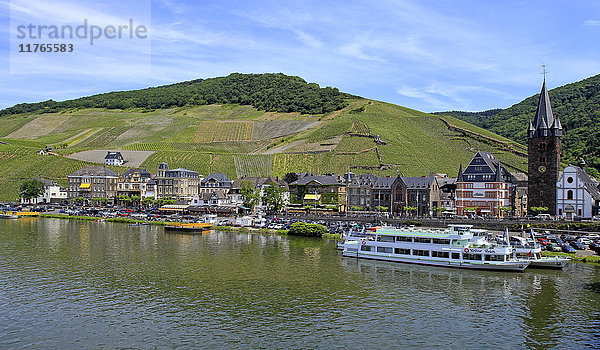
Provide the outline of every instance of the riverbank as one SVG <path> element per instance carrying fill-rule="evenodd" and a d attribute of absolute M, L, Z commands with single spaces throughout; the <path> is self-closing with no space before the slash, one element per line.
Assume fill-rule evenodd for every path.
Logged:
<path fill-rule="evenodd" d="M 115 217 L 117 218 L 101 218 L 90 216 L 76 216 L 72 215 L 52 214 L 40 214 L 39 217 L 49 218 L 68 219 L 72 220 L 89 221 L 94 221 L 101 220 L 107 222 L 126 223 L 130 224 L 134 223 L 143 224 L 148 224 L 156 226 L 163 226 L 167 223 L 164 221 L 150 221 L 127 218 Z"/>
<path fill-rule="evenodd" d="M 572 261 L 575 261 L 587 263 L 600 264 L 600 256 L 596 255 L 571 254 L 567 253 L 556 252 L 552 252 L 544 251 L 543 253 L 542 251 L 542 256 L 557 256 L 570 257 Z"/>

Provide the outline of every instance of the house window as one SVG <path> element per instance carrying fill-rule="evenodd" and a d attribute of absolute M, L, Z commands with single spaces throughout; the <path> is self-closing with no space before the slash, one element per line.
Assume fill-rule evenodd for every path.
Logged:
<path fill-rule="evenodd" d="M 573 183 L 573 178 L 572 177 L 568 177 L 567 180 L 567 181 L 569 184 Z"/>
<path fill-rule="evenodd" d="M 578 216 L 581 216 L 582 214 L 582 209 L 578 209 Z"/>
<path fill-rule="evenodd" d="M 572 200 L 573 198 L 573 192 L 572 190 L 568 190 L 567 193 L 567 198 L 568 200 Z"/>
<path fill-rule="evenodd" d="M 543 142 L 542 142 L 538 144 L 538 149 L 541 150 L 547 150 L 547 143 Z"/>
<path fill-rule="evenodd" d="M 546 157 L 544 156 L 540 156 L 538 160 L 539 160 L 540 163 L 546 163 Z"/>
<path fill-rule="evenodd" d="M 542 189 L 540 192 L 540 197 L 543 197 L 544 196 L 544 192 Z"/>

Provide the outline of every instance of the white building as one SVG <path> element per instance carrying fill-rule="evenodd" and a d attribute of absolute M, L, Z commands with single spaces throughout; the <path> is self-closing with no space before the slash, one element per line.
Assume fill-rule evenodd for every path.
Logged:
<path fill-rule="evenodd" d="M 559 178 L 557 185 L 557 215 L 570 220 L 576 216 L 587 219 L 599 214 L 600 192 L 597 187 L 599 182 L 589 177 L 585 170 L 585 163 L 583 159 L 579 166 L 570 165 L 565 168 Z"/>
<path fill-rule="evenodd" d="M 117 151 L 118 152 L 112 152 L 108 151 L 106 157 L 105 155 L 104 163 L 107 165 L 113 165 L 122 166 L 124 162 L 124 159 L 121 153 Z"/>
<path fill-rule="evenodd" d="M 21 204 L 29 204 L 52 203 L 57 203 L 59 204 L 66 203 L 68 199 L 68 193 L 67 189 L 63 188 L 59 185 L 56 182 L 38 177 L 39 178 L 34 178 L 44 184 L 44 193 L 40 197 L 29 200 L 21 199 Z"/>

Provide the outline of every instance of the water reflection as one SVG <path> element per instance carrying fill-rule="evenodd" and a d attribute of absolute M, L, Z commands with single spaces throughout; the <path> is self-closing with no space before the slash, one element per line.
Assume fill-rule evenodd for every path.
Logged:
<path fill-rule="evenodd" d="M 598 348 L 600 296 L 596 288 L 600 282 L 600 268 L 576 263 L 563 271 L 528 270 L 523 273 L 505 273 L 451 269 L 344 258 L 337 252 L 333 243 L 317 239 L 216 231 L 196 236 L 166 233 L 160 227 L 38 219 L 27 221 L 0 221 L 0 306 L 0 318 L 10 322 L 0 324 L 0 347 L 139 347 L 141 343 L 149 347 L 308 348 L 400 348 L 404 347 L 481 348 Z"/>

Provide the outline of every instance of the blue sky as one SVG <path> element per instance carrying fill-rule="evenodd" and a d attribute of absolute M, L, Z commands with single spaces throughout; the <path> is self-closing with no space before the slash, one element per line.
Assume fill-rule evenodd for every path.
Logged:
<path fill-rule="evenodd" d="M 549 72 L 547 78 L 549 89 L 600 73 L 600 1 L 514 1 L 448 0 L 350 1 L 193 1 L 161 0 L 132 2 L 109 0 L 98 4 L 92 1 L 57 0 L 49 4 L 33 0 L 0 0 L 0 91 L 0 109 L 22 102 L 35 102 L 49 99 L 62 100 L 110 91 L 137 89 L 193 79 L 227 75 L 232 72 L 252 73 L 275 72 L 301 76 L 307 81 L 337 87 L 343 91 L 428 112 L 453 109 L 474 111 L 509 106 L 539 91 L 541 84 L 540 65 L 547 65 Z M 132 18 L 149 25 L 151 33 L 146 41 L 101 41 L 92 47 L 76 41 L 76 54 L 50 55 L 46 58 L 32 53 L 15 54 L 19 41 L 14 38 L 14 24 L 35 21 L 39 24 L 78 23 L 84 18 L 103 24 Z M 24 62 L 37 69 L 14 69 Z"/>

